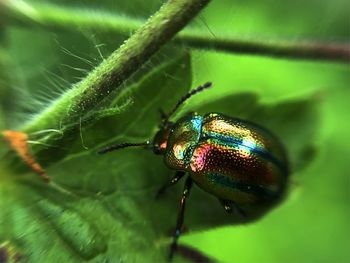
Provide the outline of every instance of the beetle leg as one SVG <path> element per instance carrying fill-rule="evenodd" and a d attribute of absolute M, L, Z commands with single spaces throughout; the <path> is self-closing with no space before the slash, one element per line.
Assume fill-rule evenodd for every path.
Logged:
<path fill-rule="evenodd" d="M 183 224 L 184 219 L 184 215 L 186 200 L 190 194 L 190 190 L 192 186 L 192 180 L 189 176 L 186 180 L 181 200 L 180 199 L 180 203 L 179 210 L 177 220 L 175 231 L 173 237 L 173 241 L 170 247 L 170 250 L 169 259 L 172 259 L 173 255 L 177 248 L 177 242 L 180 235 Z"/>
<path fill-rule="evenodd" d="M 156 195 L 156 199 L 158 199 L 163 193 L 164 195 L 165 190 L 170 187 L 176 184 L 185 174 L 185 172 L 181 171 L 176 171 L 176 172 L 173 178 L 168 182 L 163 185 L 158 191 Z"/>
<path fill-rule="evenodd" d="M 233 209 L 243 218 L 247 217 L 246 216 L 246 212 L 238 205 L 234 202 L 230 200 L 220 199 L 219 200 L 220 202 L 224 208 L 227 213 L 232 213 Z"/>
<path fill-rule="evenodd" d="M 227 213 L 232 213 L 233 209 L 232 210 L 232 205 L 230 201 L 223 199 L 219 199 L 219 201 Z"/>

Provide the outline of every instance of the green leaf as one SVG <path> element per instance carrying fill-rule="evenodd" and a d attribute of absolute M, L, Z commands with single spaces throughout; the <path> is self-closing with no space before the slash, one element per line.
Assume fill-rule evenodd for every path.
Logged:
<path fill-rule="evenodd" d="M 153 154 L 127 150 L 119 154 L 97 156 L 94 150 L 80 153 L 81 157 L 73 156 L 68 160 L 53 166 L 47 171 L 54 181 L 49 184 L 41 183 L 37 175 L 23 174 L 14 178 L 13 172 L 6 167 L 1 168 L 0 207 L 2 214 L 0 233 L 1 239 L 13 245 L 21 256 L 33 263 L 44 259 L 51 262 L 58 261 L 80 262 L 84 260 L 92 260 L 98 262 L 109 260 L 159 262 L 165 258 L 169 239 L 164 236 L 165 232 L 147 218 L 143 211 L 144 203 L 139 202 L 144 198 L 151 203 L 155 203 L 151 177 L 160 178 L 154 170 L 150 178 L 144 176 L 144 166 L 153 170 L 152 163 L 160 163 Z M 184 54 L 164 65 L 156 68 L 140 81 L 125 91 L 124 97 L 132 97 L 133 103 L 128 109 L 115 116 L 106 116 L 87 128 L 85 135 L 100 143 L 113 139 L 124 140 L 132 138 L 144 138 L 151 135 L 160 119 L 156 104 L 169 109 L 179 98 L 172 94 L 182 94 L 188 90 L 191 82 L 190 59 L 189 54 Z M 99 132 L 97 128 L 114 122 L 115 124 L 109 131 Z M 77 166 L 80 161 L 87 165 Z M 140 159 L 140 154 L 146 157 Z M 168 230 L 172 225 L 166 225 Z M 169 98 L 165 103 L 164 98 Z"/>

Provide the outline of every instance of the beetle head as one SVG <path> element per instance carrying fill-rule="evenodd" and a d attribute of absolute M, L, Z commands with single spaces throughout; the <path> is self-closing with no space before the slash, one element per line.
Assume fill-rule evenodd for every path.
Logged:
<path fill-rule="evenodd" d="M 168 140 L 171 129 L 168 125 L 167 127 L 161 127 L 154 137 L 153 142 L 153 151 L 155 154 L 159 154 L 161 155 L 165 154 L 168 142 Z"/>

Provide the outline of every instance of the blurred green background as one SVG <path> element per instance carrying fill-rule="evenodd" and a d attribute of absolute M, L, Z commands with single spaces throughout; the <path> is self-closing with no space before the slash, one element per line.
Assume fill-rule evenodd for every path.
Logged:
<path fill-rule="evenodd" d="M 349 65 L 343 65 L 282 60 L 249 56 L 242 56 L 201 52 L 196 52 L 194 62 L 195 79 L 200 83 L 207 79 L 214 80 L 215 86 L 242 92 L 251 91 L 258 93 L 263 102 L 271 102 L 314 94 L 320 97 L 319 106 L 320 123 L 314 136 L 307 138 L 306 142 L 314 142 L 317 146 L 317 153 L 313 161 L 304 169 L 293 174 L 290 196 L 283 204 L 263 219 L 251 225 L 223 228 L 183 238 L 192 245 L 199 248 L 204 247 L 206 252 L 224 262 L 348 262 L 350 258 L 349 245 L 349 237 L 350 229 L 348 224 L 350 217 L 349 172 L 348 157 L 350 153 L 349 144 L 350 125 L 348 121 L 349 117 L 349 88 L 350 84 Z M 340 40 L 349 41 L 349 1 L 295 1 L 291 2 L 281 1 L 221 1 L 212 4 L 205 12 L 206 22 L 214 32 L 218 30 L 232 33 L 238 36 L 255 36 L 298 40 L 311 39 L 335 41 Z M 305 127 L 296 127 L 295 134 Z"/>
<path fill-rule="evenodd" d="M 193 87 L 208 81 L 213 81 L 215 88 L 194 98 L 186 108 L 196 109 L 217 101 L 224 101 L 226 106 L 234 108 L 237 115 L 246 116 L 246 111 L 253 120 L 256 109 L 260 109 L 255 104 L 271 107 L 296 101 L 306 102 L 286 114 L 280 113 L 280 129 L 287 128 L 286 134 L 297 139 L 285 139 L 286 147 L 301 156 L 292 158 L 306 161 L 293 169 L 289 196 L 283 203 L 259 221 L 251 224 L 212 228 L 208 230 L 189 234 L 181 238 L 181 242 L 204 252 L 220 262 L 273 262 L 350 262 L 350 227 L 349 186 L 350 126 L 349 119 L 350 83 L 349 64 L 273 58 L 225 53 L 212 50 L 194 50 L 183 44 L 180 49 L 190 50 L 191 55 Z M 73 28 L 69 31 L 18 26 L 11 23 L 3 23 L 0 27 L 1 48 L 0 56 L 2 60 L 0 93 L 1 97 L 0 128 L 14 128 L 26 120 L 68 87 L 69 83 L 74 83 L 86 74 L 81 71 L 76 71 L 71 68 L 92 69 L 91 65 L 66 53 L 71 53 L 89 60 L 95 66 L 101 60 L 99 50 L 106 56 L 123 42 L 126 37 L 115 33 Z M 265 39 L 298 41 L 311 40 L 322 42 L 350 42 L 349 1 L 342 0 L 328 1 L 323 0 L 301 1 L 252 0 L 244 1 L 223 0 L 212 2 L 191 25 L 214 39 L 216 34 L 246 39 Z M 146 18 L 158 9 L 162 2 L 137 0 L 123 1 L 61 1 L 49 1 L 64 6 L 73 6 L 80 9 L 96 9 L 140 19 Z M 172 59 L 172 53 L 164 49 L 146 67 L 147 71 L 159 63 Z M 230 98 L 241 94 L 251 94 L 256 97 L 256 102 L 244 104 Z M 196 204 L 192 203 L 188 207 L 195 214 Z M 63 167 L 51 169 L 50 175 Z M 170 225 L 176 219 L 169 219 Z M 269 118 L 265 126 L 269 127 Z M 305 145 L 311 146 L 304 150 Z"/>

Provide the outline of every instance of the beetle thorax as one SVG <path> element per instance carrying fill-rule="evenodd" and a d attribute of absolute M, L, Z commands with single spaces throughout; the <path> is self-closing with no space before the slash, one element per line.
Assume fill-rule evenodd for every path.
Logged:
<path fill-rule="evenodd" d="M 201 131 L 202 123 L 202 117 L 194 113 L 190 113 L 177 121 L 171 128 L 170 130 L 165 153 L 165 162 L 167 166 L 173 169 L 186 171 L 189 167 L 190 160 L 192 156 L 193 151 L 199 140 Z"/>

